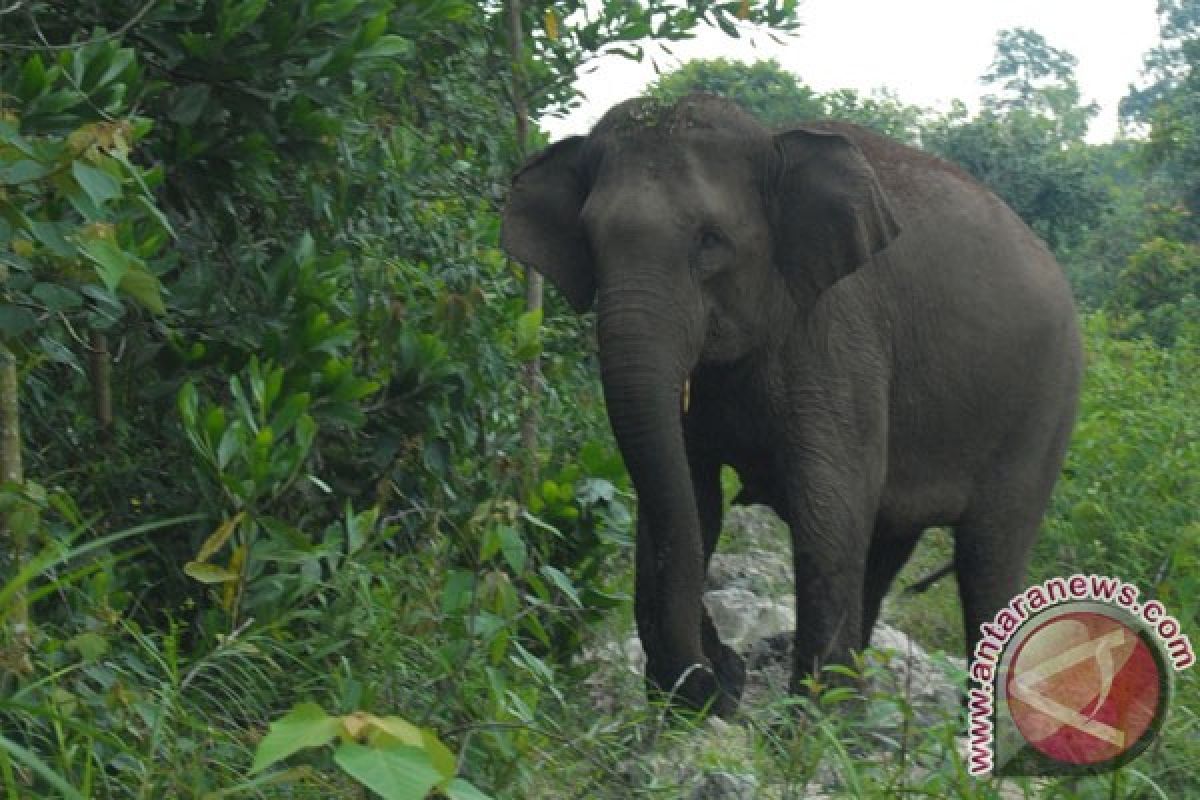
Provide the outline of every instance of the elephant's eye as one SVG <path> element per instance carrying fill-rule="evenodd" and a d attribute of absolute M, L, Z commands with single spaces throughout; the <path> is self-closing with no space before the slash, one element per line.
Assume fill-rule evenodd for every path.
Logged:
<path fill-rule="evenodd" d="M 710 276 L 718 274 L 728 266 L 731 252 L 731 242 L 716 226 L 703 226 L 696 234 L 692 251 L 690 257 L 692 268 L 703 276 Z"/>
<path fill-rule="evenodd" d="M 712 228 L 705 228 L 700 232 L 699 241 L 699 245 L 701 249 L 711 249 L 720 246 L 724 240 L 720 232 Z"/>

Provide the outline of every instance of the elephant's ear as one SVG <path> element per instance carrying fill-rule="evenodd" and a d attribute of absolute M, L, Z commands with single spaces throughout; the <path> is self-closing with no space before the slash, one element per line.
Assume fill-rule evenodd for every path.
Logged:
<path fill-rule="evenodd" d="M 800 128 L 775 135 L 777 170 L 773 187 L 772 218 L 775 259 L 797 301 L 806 306 L 836 281 L 861 266 L 893 240 L 900 232 L 881 184 L 860 149 L 843 134 Z"/>
<path fill-rule="evenodd" d="M 587 195 L 587 184 L 580 167 L 579 156 L 584 140 L 577 136 L 557 142 L 529 160 L 516 176 L 502 215 L 501 246 L 511 257 L 543 274 L 561 291 L 574 309 L 582 313 L 593 305 L 596 288 L 594 267 L 579 216 Z"/>

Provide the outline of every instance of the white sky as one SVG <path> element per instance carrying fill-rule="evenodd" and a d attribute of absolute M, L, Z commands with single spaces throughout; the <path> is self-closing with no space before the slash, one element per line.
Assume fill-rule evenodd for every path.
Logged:
<path fill-rule="evenodd" d="M 689 59 L 726 57 L 746 62 L 773 57 L 819 92 L 848 87 L 865 92 L 886 86 L 907 103 L 944 110 L 955 97 L 974 107 L 984 91 L 978 80 L 992 61 L 996 32 L 1010 27 L 1028 27 L 1042 34 L 1050 45 L 1071 52 L 1079 61 L 1076 74 L 1085 101 L 1094 100 L 1102 107 L 1087 137 L 1093 142 L 1110 141 L 1117 129 L 1117 102 L 1140 77 L 1143 54 L 1159 41 L 1154 0 L 802 0 L 799 15 L 802 27 L 781 46 L 759 31 L 735 40 L 709 28 L 694 40 L 671 45 L 672 55 L 656 47 L 647 48 L 647 57 L 641 64 L 614 57 L 603 58 L 579 83 L 587 98 L 583 106 L 564 119 L 542 120 L 553 138 L 586 131 L 612 104 L 637 94 L 655 78 L 655 65 L 664 72 Z"/>

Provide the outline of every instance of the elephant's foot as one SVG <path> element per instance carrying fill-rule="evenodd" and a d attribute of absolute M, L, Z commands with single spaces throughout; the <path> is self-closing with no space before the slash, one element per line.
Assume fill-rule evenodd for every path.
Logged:
<path fill-rule="evenodd" d="M 745 686 L 746 668 L 744 659 L 731 648 L 721 643 L 714 653 L 706 647 L 706 653 L 711 659 L 717 682 L 723 694 L 733 701 L 729 712 L 735 711 Z M 716 711 L 721 716 L 727 716 L 720 711 Z"/>
<path fill-rule="evenodd" d="M 737 710 L 745 678 L 744 664 L 741 658 L 729 648 L 724 648 L 725 652 L 718 657 L 713 665 L 695 664 L 668 681 L 666 675 L 655 675 L 654 671 L 647 669 L 647 687 L 650 698 L 659 699 L 674 708 L 714 714 L 721 717 L 731 717 Z"/>

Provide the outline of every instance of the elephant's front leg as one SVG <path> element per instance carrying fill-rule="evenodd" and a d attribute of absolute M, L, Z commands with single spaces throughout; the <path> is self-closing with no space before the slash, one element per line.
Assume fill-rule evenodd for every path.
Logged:
<path fill-rule="evenodd" d="M 656 694 L 698 710 L 708 708 L 719 714 L 727 713 L 736 707 L 736 701 L 722 691 L 715 671 L 702 643 L 706 616 L 703 609 L 704 558 L 697 531 L 693 530 L 696 547 L 680 547 L 681 538 L 675 537 L 675 548 L 661 530 L 656 530 L 651 519 L 640 505 L 637 528 L 635 593 L 635 614 L 639 635 L 647 658 L 646 679 L 652 696 Z"/>
<path fill-rule="evenodd" d="M 862 482 L 826 463 L 810 463 L 800 469 L 789 491 L 789 521 L 792 534 L 796 595 L 797 623 L 794 646 L 791 691 L 799 694 L 807 677 L 818 676 L 822 666 L 849 663 L 851 651 L 860 648 L 862 643 L 862 610 L 865 568 L 874 509 L 874 503 L 862 486 Z"/>
<path fill-rule="evenodd" d="M 722 522 L 722 494 L 720 482 L 720 459 L 694 445 L 696 437 L 689 431 L 688 441 L 689 461 L 701 530 L 704 552 L 704 567 L 706 573 L 720 535 Z M 734 710 L 740 698 L 745 680 L 745 667 L 743 659 L 731 648 L 722 642 L 706 607 L 702 607 L 702 644 L 705 655 L 712 665 L 722 692 L 721 702 L 715 710 L 719 715 Z"/>

